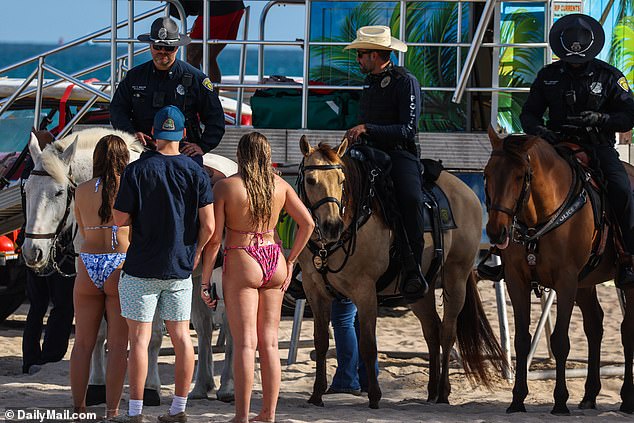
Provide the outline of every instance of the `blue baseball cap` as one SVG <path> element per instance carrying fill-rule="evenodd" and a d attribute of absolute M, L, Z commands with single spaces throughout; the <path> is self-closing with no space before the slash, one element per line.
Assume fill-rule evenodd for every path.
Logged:
<path fill-rule="evenodd" d="M 183 131 L 185 127 L 185 117 L 178 107 L 170 105 L 162 108 L 155 114 L 153 125 L 154 132 L 153 133 L 154 138 L 158 140 L 179 141 L 183 138 Z"/>

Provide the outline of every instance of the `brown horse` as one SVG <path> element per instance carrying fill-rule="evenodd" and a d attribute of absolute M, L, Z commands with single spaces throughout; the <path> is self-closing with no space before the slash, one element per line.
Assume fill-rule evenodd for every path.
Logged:
<path fill-rule="evenodd" d="M 525 411 L 524 401 L 528 393 L 527 378 L 527 359 L 532 337 L 529 331 L 531 281 L 538 282 L 541 286 L 554 289 L 557 294 L 557 321 L 550 339 L 556 362 L 556 379 L 553 414 L 570 414 L 566 404 L 569 395 L 566 385 L 565 368 L 570 346 L 568 332 L 573 307 L 576 300 L 582 312 L 585 332 L 588 342 L 588 371 L 584 395 L 579 408 L 596 408 L 596 398 L 600 390 L 600 358 L 603 312 L 597 298 L 595 285 L 614 278 L 616 257 L 613 246 L 609 245 L 598 267 L 579 281 L 578 276 L 591 255 L 595 227 L 591 202 L 587 201 L 571 217 L 567 207 L 561 207 L 569 199 L 574 199 L 584 195 L 575 183 L 575 176 L 571 167 L 550 144 L 536 137 L 524 135 L 514 135 L 502 140 L 494 130 L 488 129 L 493 151 L 484 171 L 489 207 L 489 219 L 485 229 L 492 243 L 500 246 L 504 267 L 504 274 L 514 311 L 515 329 L 516 375 L 512 402 L 506 412 Z M 634 413 L 634 389 L 632 385 L 632 364 L 634 345 L 634 300 L 634 289 L 626 292 L 627 308 L 621 328 L 624 350 L 625 378 L 621 393 L 622 400 L 621 411 Z M 550 230 L 551 221 L 564 222 Z M 628 174 L 633 175 L 634 168 L 626 164 Z M 563 219 L 552 219 L 556 215 Z"/>
<path fill-rule="evenodd" d="M 390 247 L 394 240 L 394 233 L 386 224 L 375 201 L 368 201 L 368 207 L 357 207 L 368 198 L 370 178 L 361 168 L 359 162 L 344 154 L 347 147 L 347 139 L 334 149 L 324 143 L 313 149 L 304 136 L 300 142 L 303 159 L 299 189 L 316 222 L 316 229 L 311 240 L 322 247 L 324 254 L 313 254 L 308 247 L 303 251 L 299 259 L 303 273 L 303 283 L 314 317 L 314 339 L 317 356 L 316 378 L 310 403 L 323 406 L 322 396 L 327 388 L 326 367 L 326 355 L 329 345 L 328 327 L 333 296 L 325 283 L 355 303 L 358 309 L 360 328 L 360 355 L 366 366 L 369 381 L 368 394 L 370 408 L 377 408 L 381 395 L 374 364 L 377 351 L 376 343 L 377 295 L 376 282 L 388 267 Z M 472 268 L 481 237 L 482 212 L 479 200 L 469 188 L 455 176 L 443 171 L 437 182 L 448 196 L 453 209 L 457 228 L 443 233 L 444 255 L 443 267 L 433 282 L 437 288 L 443 287 L 444 309 L 442 324 L 437 312 L 433 291 L 410 306 L 421 323 L 430 354 L 430 376 L 428 386 L 428 400 L 446 404 L 450 393 L 449 374 L 450 353 L 457 335 L 465 371 L 469 378 L 479 384 L 491 385 L 491 371 L 485 363 L 488 358 L 499 373 L 504 371 L 507 362 L 483 312 Z M 435 247 L 428 233 L 422 260 L 424 271 L 429 267 Z M 364 224 L 359 223 L 357 210 L 372 209 Z M 393 281 L 382 293 L 395 293 L 397 281 Z"/>

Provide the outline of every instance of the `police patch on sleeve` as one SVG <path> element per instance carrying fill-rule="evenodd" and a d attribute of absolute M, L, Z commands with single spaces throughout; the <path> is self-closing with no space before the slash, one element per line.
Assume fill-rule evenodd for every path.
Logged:
<path fill-rule="evenodd" d="M 629 92 L 630 90 L 627 80 L 625 77 L 621 77 L 617 82 L 618 84 L 624 91 Z"/>
<path fill-rule="evenodd" d="M 213 85 L 209 78 L 205 78 L 202 83 L 203 86 L 208 89 L 208 90 L 213 92 Z"/>

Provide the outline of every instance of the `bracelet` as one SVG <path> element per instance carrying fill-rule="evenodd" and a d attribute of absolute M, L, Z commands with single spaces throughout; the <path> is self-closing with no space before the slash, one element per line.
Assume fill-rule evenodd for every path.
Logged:
<path fill-rule="evenodd" d="M 294 265 L 297 259 L 287 259 L 287 264 L 289 263 Z"/>

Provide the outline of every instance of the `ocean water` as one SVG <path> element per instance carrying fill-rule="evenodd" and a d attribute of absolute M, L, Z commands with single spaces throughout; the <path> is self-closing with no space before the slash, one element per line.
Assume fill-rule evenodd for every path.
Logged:
<path fill-rule="evenodd" d="M 110 46 L 85 44 L 52 55 L 46 59 L 46 63 L 66 73 L 71 74 L 110 60 Z M 6 112 L 0 119 L 0 152 L 8 152 L 20 150 L 25 146 L 28 139 L 28 132 L 33 123 L 33 110 L 17 110 Z M 264 75 L 273 75 L 297 76 L 302 74 L 302 49 L 295 48 L 266 47 L 264 55 Z M 0 69 L 4 68 L 52 49 L 57 46 L 48 44 L 34 44 L 0 43 Z M 227 46 L 218 58 L 219 65 L 224 75 L 237 75 L 239 71 L 239 62 L 240 48 L 236 46 Z M 246 63 L 247 75 L 257 75 L 258 55 L 257 47 L 250 46 L 247 50 Z M 15 78 L 25 78 L 37 67 L 35 62 L 10 71 L 0 74 L 0 78 L 6 77 Z M 102 81 L 106 81 L 110 74 L 109 67 L 81 76 L 81 79 L 96 78 Z M 139 64 L 150 60 L 149 52 L 135 57 L 135 64 Z M 121 47 L 118 52 L 119 56 L 127 53 L 127 48 Z M 45 74 L 45 78 L 54 78 L 53 74 Z"/>

